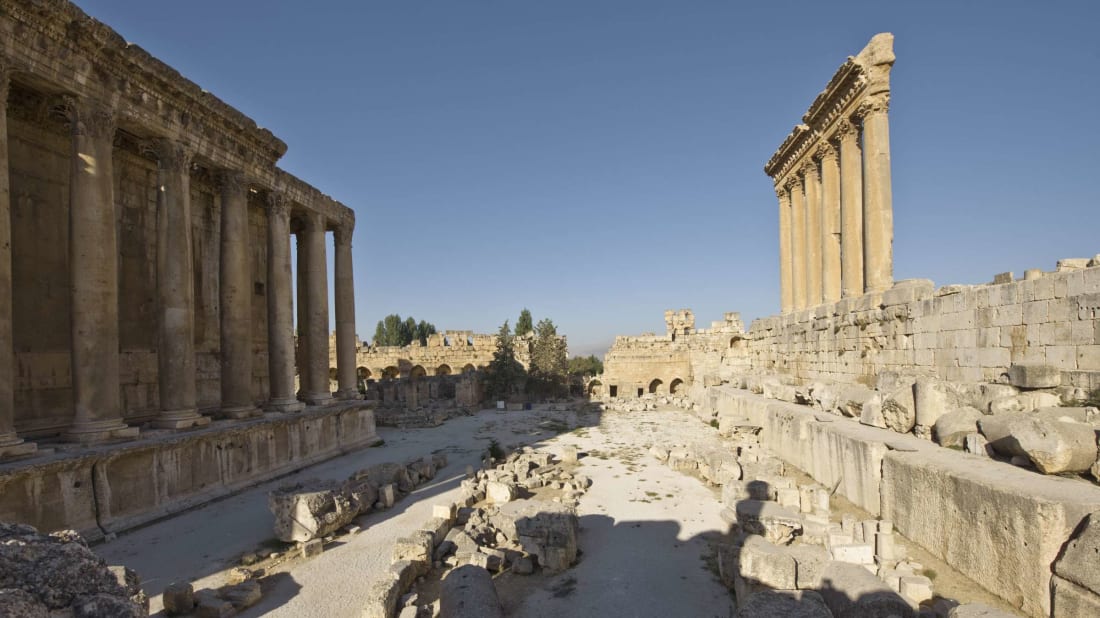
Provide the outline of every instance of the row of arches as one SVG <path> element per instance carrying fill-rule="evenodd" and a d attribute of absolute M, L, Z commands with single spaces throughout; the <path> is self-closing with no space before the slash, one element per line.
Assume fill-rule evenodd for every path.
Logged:
<path fill-rule="evenodd" d="M 399 367 L 391 365 L 375 371 L 363 366 L 358 366 L 356 372 L 358 378 L 363 381 L 370 380 L 409 378 L 415 379 L 428 376 L 428 371 L 421 365 L 415 365 L 403 372 Z M 455 373 L 451 366 L 447 364 L 442 364 L 433 369 L 432 376 L 447 376 Z M 474 372 L 478 370 L 472 363 L 468 363 L 460 369 L 463 374 Z"/>
<path fill-rule="evenodd" d="M 670 381 L 666 390 L 664 380 L 656 378 L 649 382 L 648 386 L 644 388 L 640 386 L 637 390 L 637 395 L 641 396 L 647 392 L 650 394 L 680 394 L 683 389 L 685 384 L 683 379 L 676 377 Z M 594 379 L 587 384 L 587 392 L 589 396 L 596 397 L 600 397 L 604 395 L 604 385 L 599 379 Z M 608 394 L 612 397 L 618 397 L 618 385 L 611 385 Z"/>

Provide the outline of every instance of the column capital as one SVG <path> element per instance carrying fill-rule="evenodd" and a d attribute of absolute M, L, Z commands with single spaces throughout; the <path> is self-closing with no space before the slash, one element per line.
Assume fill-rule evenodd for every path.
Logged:
<path fill-rule="evenodd" d="M 782 183 L 785 188 L 791 191 L 797 188 L 801 189 L 801 177 L 798 170 L 794 170 Z"/>
<path fill-rule="evenodd" d="M 857 124 L 848 119 L 843 119 L 838 123 L 835 135 L 837 140 L 841 141 L 853 139 L 858 139 L 859 129 Z"/>
<path fill-rule="evenodd" d="M 225 169 L 218 172 L 216 176 L 216 182 L 221 189 L 226 192 L 236 194 L 243 194 L 249 185 L 243 171 Z"/>
<path fill-rule="evenodd" d="M 829 141 L 823 141 L 818 147 L 814 153 L 814 159 L 821 161 L 836 161 L 838 157 L 837 149 Z"/>
<path fill-rule="evenodd" d="M 774 186 L 774 190 L 777 197 L 781 202 L 785 202 L 789 200 L 789 190 L 787 186 L 783 183 L 778 183 Z"/>
<path fill-rule="evenodd" d="M 113 137 L 117 124 L 117 110 L 108 104 L 80 97 L 66 95 L 62 97 L 64 113 L 70 123 L 71 132 L 75 136 L 85 136 L 93 138 L 108 138 Z"/>
<path fill-rule="evenodd" d="M 351 245 L 354 228 L 354 220 L 344 220 L 338 226 L 334 228 L 334 238 L 336 246 Z"/>
<path fill-rule="evenodd" d="M 266 199 L 269 212 L 270 216 L 289 217 L 290 207 L 290 202 L 283 191 L 269 191 L 266 195 Z"/>
<path fill-rule="evenodd" d="M 323 233 L 327 230 L 327 221 L 324 215 L 321 213 L 311 211 L 307 211 L 301 216 L 302 229 L 306 231 L 319 231 Z"/>
<path fill-rule="evenodd" d="M 139 145 L 142 151 L 151 155 L 157 159 L 159 169 L 180 173 L 190 172 L 194 151 L 181 142 L 170 138 L 154 138 L 143 142 Z"/>
<path fill-rule="evenodd" d="M 812 156 L 804 161 L 801 167 L 801 171 L 805 179 L 817 178 L 819 174 L 818 165 Z"/>
<path fill-rule="evenodd" d="M 889 104 L 889 91 L 875 94 L 861 101 L 857 107 L 855 112 L 855 116 L 861 119 L 873 113 L 884 113 L 888 112 Z"/>

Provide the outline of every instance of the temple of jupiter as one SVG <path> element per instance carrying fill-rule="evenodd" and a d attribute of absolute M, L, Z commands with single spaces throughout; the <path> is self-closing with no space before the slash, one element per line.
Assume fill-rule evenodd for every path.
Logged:
<path fill-rule="evenodd" d="M 110 521 L 138 522 L 148 511 L 165 512 L 287 470 L 375 440 L 373 414 L 356 387 L 354 297 L 351 248 L 356 213 L 275 165 L 288 147 L 279 138 L 68 2 L 15 0 L 0 12 L 0 339 L 0 459 L 41 454 L 0 466 L 0 520 L 104 530 Z M 335 287 L 337 389 L 330 389 L 329 287 Z M 251 464 L 227 468 L 209 453 L 223 451 L 223 442 Z M 297 346 L 291 276 L 298 277 Z M 291 237 L 298 239 L 297 265 L 291 264 Z M 335 252 L 335 273 L 328 273 L 328 252 Z M 117 451 L 83 448 L 103 442 Z"/>
<path fill-rule="evenodd" d="M 890 92 L 889 75 L 895 59 L 892 34 L 877 34 L 857 56 L 851 57 L 840 67 L 826 87 L 765 166 L 765 172 L 772 177 L 779 203 L 781 310 L 786 313 L 833 302 L 841 298 L 886 290 L 892 285 L 892 245 L 893 235 L 888 114 Z"/>

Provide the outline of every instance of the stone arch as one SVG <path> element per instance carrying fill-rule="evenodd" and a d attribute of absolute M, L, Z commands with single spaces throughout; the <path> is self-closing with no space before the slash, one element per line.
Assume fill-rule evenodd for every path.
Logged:
<path fill-rule="evenodd" d="M 382 370 L 382 377 L 385 379 L 396 379 L 399 375 L 399 371 L 397 367 L 391 365 Z"/>
<path fill-rule="evenodd" d="M 729 349 L 742 349 L 744 346 L 744 339 L 741 335 L 736 335 L 730 338 L 729 345 Z"/>
<path fill-rule="evenodd" d="M 658 378 L 655 378 L 649 383 L 648 388 L 648 393 L 655 394 L 661 392 L 664 382 Z"/>
<path fill-rule="evenodd" d="M 669 386 L 669 392 L 672 394 L 679 394 L 683 387 L 684 381 L 679 378 L 674 378 L 671 382 Z"/>
<path fill-rule="evenodd" d="M 473 373 L 477 370 L 475 366 L 471 363 L 467 363 L 462 369 L 462 373 L 466 374 L 467 373 Z"/>
<path fill-rule="evenodd" d="M 452 371 L 450 366 L 446 364 L 441 364 L 436 368 L 435 373 L 436 376 L 444 376 L 451 375 Z"/>
<path fill-rule="evenodd" d="M 361 380 L 369 380 L 372 376 L 372 372 L 366 367 L 361 366 L 357 368 L 356 372 L 357 374 L 357 378 Z"/>
<path fill-rule="evenodd" d="M 602 383 L 598 380 L 592 380 L 588 385 L 587 391 L 589 396 L 598 397 L 602 395 L 603 387 Z"/>
<path fill-rule="evenodd" d="M 408 377 L 412 379 L 418 379 L 426 376 L 426 371 L 423 366 L 419 365 L 415 365 L 410 369 L 408 373 Z"/>

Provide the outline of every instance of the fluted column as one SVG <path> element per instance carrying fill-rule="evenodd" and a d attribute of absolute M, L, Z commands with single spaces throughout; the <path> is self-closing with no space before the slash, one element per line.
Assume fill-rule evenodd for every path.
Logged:
<path fill-rule="evenodd" d="M 338 391 L 335 395 L 341 399 L 360 399 L 356 376 L 355 314 L 352 245 L 351 241 L 354 229 L 354 218 L 343 222 L 334 232 L 335 248 L 335 304 Z"/>
<path fill-rule="evenodd" d="M 793 310 L 791 248 L 791 216 L 790 195 L 788 190 L 781 185 L 777 185 L 775 189 L 779 202 L 779 236 L 781 309 L 781 313 L 788 313 Z"/>
<path fill-rule="evenodd" d="M 6 69 L 0 65 L 0 459 L 31 454 L 36 451 L 36 444 L 24 441 L 16 435 L 14 420 L 14 362 L 13 331 L 11 225 L 7 125 L 6 111 L 9 88 L 9 77 Z"/>
<path fill-rule="evenodd" d="M 793 304 L 795 310 L 801 310 L 807 308 L 807 278 L 806 216 L 802 183 L 800 177 L 796 171 L 788 181 L 788 187 L 790 191 L 792 222 L 791 248 Z"/>
<path fill-rule="evenodd" d="M 862 157 L 857 126 L 846 120 L 841 122 L 838 128 L 841 183 L 840 187 L 841 203 L 841 280 L 843 297 L 850 297 L 862 295 L 864 291 L 863 242 L 863 180 Z"/>
<path fill-rule="evenodd" d="M 192 229 L 190 198 L 190 167 L 192 154 L 181 144 L 172 140 L 161 139 L 149 144 L 158 161 L 157 226 L 158 368 L 160 411 L 154 422 L 156 427 L 177 429 L 206 425 L 211 420 L 197 412 L 196 370 L 194 344 Z"/>
<path fill-rule="evenodd" d="M 293 320 L 290 251 L 289 208 L 284 195 L 277 193 L 268 193 L 268 276 L 267 295 L 268 319 L 268 347 L 270 398 L 266 406 L 269 410 L 284 412 L 300 411 L 305 405 L 296 399 L 294 392 L 295 352 L 293 336 Z"/>
<path fill-rule="evenodd" d="M 309 318 L 307 274 L 309 270 L 308 254 L 306 236 L 304 229 L 299 229 L 296 235 L 297 261 L 296 277 L 297 303 L 297 339 L 296 358 L 299 387 L 297 398 L 305 403 L 307 393 L 311 392 L 309 386 L 309 373 L 308 369 L 309 357 Z"/>
<path fill-rule="evenodd" d="M 306 403 L 310 405 L 321 405 L 329 403 L 333 400 L 329 385 L 329 325 L 326 244 L 326 222 L 322 215 L 310 212 L 305 218 L 304 231 L 308 270 L 305 274 L 306 279 L 308 322 L 306 326 L 308 333 L 308 356 L 306 368 L 309 388 L 305 395 Z"/>
<path fill-rule="evenodd" d="M 809 307 L 818 306 L 822 301 L 822 249 L 820 176 L 816 163 L 811 159 L 804 164 L 803 169 L 805 188 L 806 229 L 807 259 L 807 287 L 806 300 Z"/>
<path fill-rule="evenodd" d="M 892 218 L 892 193 L 888 117 L 889 93 L 882 93 L 863 102 L 860 106 L 858 112 L 862 119 L 863 135 L 864 241 L 864 260 L 865 288 L 869 292 L 886 290 L 893 285 L 892 254 L 893 231 Z"/>
<path fill-rule="evenodd" d="M 252 399 L 251 290 L 249 260 L 249 237 L 247 207 L 247 184 L 242 173 L 235 171 L 223 171 L 220 176 L 221 192 L 221 241 L 219 293 L 220 307 L 221 383 L 221 413 L 230 418 L 245 418 L 259 413 Z"/>
<path fill-rule="evenodd" d="M 115 111 L 105 105 L 81 99 L 70 98 L 66 101 L 71 114 L 72 150 L 69 193 L 70 197 L 71 353 L 74 421 L 65 434 L 67 440 L 82 442 L 96 442 L 137 435 L 137 429 L 127 427 L 123 420 L 120 393 L 118 254 L 113 184 L 113 141 L 115 130 Z"/>
<path fill-rule="evenodd" d="M 821 195 L 822 211 L 821 232 L 822 254 L 822 287 L 823 303 L 833 303 L 841 299 L 841 248 L 840 244 L 841 218 L 840 193 L 840 176 L 837 152 L 831 144 L 825 143 L 818 152 L 821 169 Z"/>

